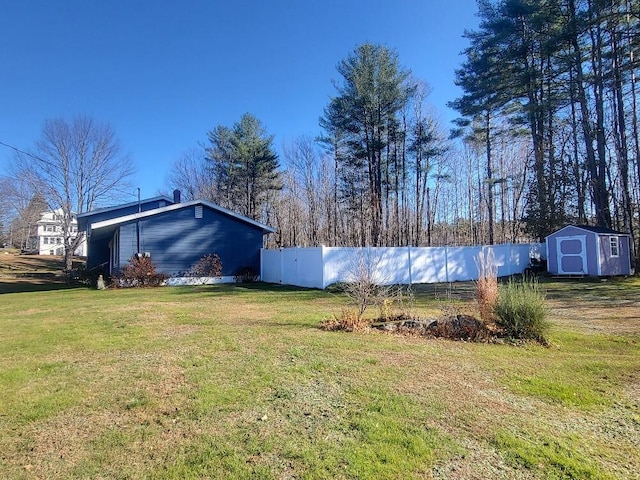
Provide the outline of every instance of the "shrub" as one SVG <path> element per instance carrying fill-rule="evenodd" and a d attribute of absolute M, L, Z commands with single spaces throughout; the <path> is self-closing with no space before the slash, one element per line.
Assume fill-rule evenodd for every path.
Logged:
<path fill-rule="evenodd" d="M 168 275 L 156 272 L 156 269 L 150 257 L 143 257 L 133 256 L 127 265 L 123 268 L 116 285 L 122 287 L 135 287 L 158 286 L 162 285 L 164 281 L 168 278 Z"/>
<path fill-rule="evenodd" d="M 101 267 L 90 269 L 86 269 L 86 266 L 81 266 L 71 271 L 72 278 L 76 278 L 79 283 L 92 287 L 96 287 L 99 276 L 102 275 L 103 279 L 107 285 L 111 283 L 111 277 L 108 271 Z"/>
<path fill-rule="evenodd" d="M 545 337 L 550 325 L 546 318 L 547 312 L 545 301 L 545 295 L 535 280 L 524 280 L 519 282 L 512 279 L 507 283 L 501 286 L 499 297 L 495 310 L 497 324 L 503 329 L 506 336 L 519 339 L 533 339 L 546 343 Z"/>
<path fill-rule="evenodd" d="M 222 275 L 222 263 L 220 257 L 216 254 L 207 254 L 201 258 L 191 266 L 184 276 L 189 277 L 218 277 Z"/>
<path fill-rule="evenodd" d="M 361 319 L 367 308 L 372 305 L 383 305 L 386 299 L 390 298 L 393 287 L 387 284 L 386 280 L 382 275 L 379 266 L 381 258 L 368 249 L 361 249 L 350 257 L 348 265 L 348 282 L 344 283 L 346 295 L 350 298 L 352 302 L 357 309 L 357 317 Z"/>
<path fill-rule="evenodd" d="M 254 268 L 249 266 L 245 267 L 242 267 L 237 270 L 234 276 L 235 283 L 252 283 L 257 282 L 259 278 L 259 274 L 255 270 Z"/>

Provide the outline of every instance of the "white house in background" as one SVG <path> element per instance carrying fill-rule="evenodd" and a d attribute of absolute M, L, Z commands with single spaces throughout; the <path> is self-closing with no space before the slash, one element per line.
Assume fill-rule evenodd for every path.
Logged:
<path fill-rule="evenodd" d="M 37 229 L 36 234 L 30 237 L 29 244 L 29 250 L 40 255 L 64 255 L 64 238 L 61 223 L 62 209 L 45 212 L 41 214 L 41 218 L 37 223 Z M 86 241 L 83 240 L 73 254 L 79 256 L 86 256 Z M 71 228 L 72 238 L 75 238 L 78 232 L 76 215 L 74 213 Z"/>

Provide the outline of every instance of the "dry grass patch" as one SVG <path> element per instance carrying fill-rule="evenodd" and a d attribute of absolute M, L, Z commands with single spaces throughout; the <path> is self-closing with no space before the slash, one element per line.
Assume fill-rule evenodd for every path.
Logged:
<path fill-rule="evenodd" d="M 588 306 L 576 303 L 568 304 L 564 301 L 553 300 L 549 301 L 551 308 L 551 315 L 555 318 L 555 323 L 564 327 L 587 333 L 613 334 L 620 335 L 640 335 L 640 301 L 615 301 L 605 302 L 601 301 Z"/>

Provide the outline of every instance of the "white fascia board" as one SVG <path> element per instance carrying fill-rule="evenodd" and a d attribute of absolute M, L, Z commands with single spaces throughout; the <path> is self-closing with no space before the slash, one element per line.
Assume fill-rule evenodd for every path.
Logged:
<path fill-rule="evenodd" d="M 154 197 L 140 200 L 140 202 L 136 201 L 130 202 L 123 204 L 101 208 L 96 209 L 81 213 L 76 216 L 80 217 L 91 216 L 100 213 L 102 213 L 128 207 L 133 206 L 140 204 L 145 204 L 151 202 L 163 200 L 173 204 L 173 199 L 165 196 L 158 196 Z"/>
<path fill-rule="evenodd" d="M 244 222 L 259 228 L 268 233 L 274 233 L 276 230 L 270 227 L 243 216 L 210 202 L 199 200 L 192 201 L 171 205 L 138 213 L 128 215 L 92 224 L 92 230 L 98 229 L 142 219 L 168 212 L 197 205 L 202 205 L 230 216 Z"/>

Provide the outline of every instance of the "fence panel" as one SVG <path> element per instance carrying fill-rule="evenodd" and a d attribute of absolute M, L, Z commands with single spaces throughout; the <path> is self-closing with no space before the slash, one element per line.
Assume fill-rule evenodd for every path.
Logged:
<path fill-rule="evenodd" d="M 323 252 L 323 279 L 321 288 L 325 288 L 331 284 L 343 281 L 347 281 L 348 276 L 349 266 L 353 261 L 353 248 L 335 247 L 321 247 Z"/>
<path fill-rule="evenodd" d="M 260 276 L 262 281 L 270 283 L 283 283 L 281 273 L 282 269 L 281 250 L 261 249 L 261 269 Z"/>
<path fill-rule="evenodd" d="M 478 257 L 481 252 L 492 251 L 497 269 L 498 276 L 505 276 L 522 273 L 528 264 L 530 256 L 543 251 L 541 244 L 502 244 L 504 245 L 461 247 L 379 247 L 351 248 L 337 247 L 293 248 L 274 250 L 262 249 L 261 264 L 261 277 L 263 281 L 315 288 L 325 288 L 332 283 L 353 281 L 358 274 L 358 269 L 367 268 L 373 281 L 383 284 L 433 283 L 476 280 L 478 276 Z"/>

